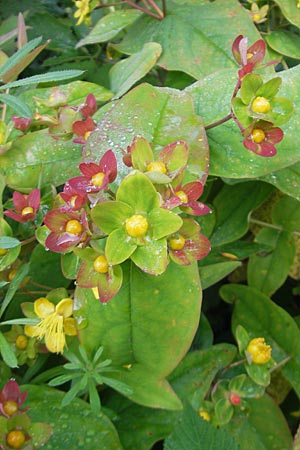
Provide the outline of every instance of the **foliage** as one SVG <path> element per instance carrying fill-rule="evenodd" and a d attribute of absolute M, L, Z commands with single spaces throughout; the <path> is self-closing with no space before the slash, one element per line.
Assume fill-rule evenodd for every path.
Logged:
<path fill-rule="evenodd" d="M 95 0 L 40 2 L 11 2 L 1 9 L 0 43 L 0 193 L 0 449 L 75 448 L 95 449 L 95 436 L 99 449 L 195 449 L 286 450 L 299 448 L 300 345 L 299 308 L 300 159 L 297 150 L 299 123 L 299 50 L 300 4 L 295 0 L 262 1 L 155 0 L 110 2 Z"/>

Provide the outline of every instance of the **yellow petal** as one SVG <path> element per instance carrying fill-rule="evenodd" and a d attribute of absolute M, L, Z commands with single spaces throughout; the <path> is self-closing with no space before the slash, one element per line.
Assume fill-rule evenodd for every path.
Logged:
<path fill-rule="evenodd" d="M 77 335 L 76 323 L 74 318 L 68 318 L 64 319 L 64 331 L 66 335 L 73 336 Z"/>
<path fill-rule="evenodd" d="M 62 299 L 56 306 L 56 313 L 66 318 L 71 316 L 73 312 L 73 300 L 70 298 L 64 298 L 66 299 Z"/>
<path fill-rule="evenodd" d="M 63 333 L 57 332 L 59 333 L 50 333 L 45 336 L 45 344 L 48 350 L 53 353 L 63 353 L 63 351 L 65 344 L 65 337 Z"/>
<path fill-rule="evenodd" d="M 44 318 L 51 314 L 55 311 L 55 305 L 46 298 L 45 297 L 41 297 L 34 302 L 34 311 L 36 315 L 40 318 Z"/>

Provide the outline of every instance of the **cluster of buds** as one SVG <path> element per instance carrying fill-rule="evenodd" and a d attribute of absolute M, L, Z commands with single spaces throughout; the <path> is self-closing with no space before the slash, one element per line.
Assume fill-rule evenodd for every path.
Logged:
<path fill-rule="evenodd" d="M 240 35 L 235 40 L 232 47 L 232 53 L 237 63 L 243 67 L 238 72 L 238 81 L 234 93 L 232 103 L 232 114 L 244 137 L 243 144 L 247 149 L 261 156 L 269 157 L 274 156 L 277 152 L 275 147 L 283 138 L 284 134 L 282 130 L 279 126 L 287 122 L 295 110 L 291 101 L 285 98 L 276 97 L 282 81 L 280 77 L 275 77 L 264 83 L 263 79 L 260 75 L 253 73 L 254 69 L 262 66 L 262 62 L 265 56 L 266 49 L 266 45 L 263 39 L 256 41 L 253 45 L 248 48 L 248 39 Z M 264 65 L 274 64 L 278 61 L 272 61 Z M 240 97 L 236 96 L 240 90 Z"/>
<path fill-rule="evenodd" d="M 23 404 L 27 397 L 27 392 L 21 393 L 20 387 L 15 380 L 9 380 L 0 392 L 0 447 L 2 450 L 21 449 L 37 449 L 44 445 L 49 439 L 52 432 L 52 428 L 50 425 L 43 423 L 32 423 L 26 412 L 29 408 L 23 408 Z"/>
<path fill-rule="evenodd" d="M 210 209 L 198 200 L 203 191 L 203 185 L 198 181 L 184 183 L 184 179 L 188 158 L 188 148 L 185 142 L 180 141 L 170 144 L 163 148 L 156 158 L 148 141 L 142 137 L 135 137 L 124 156 L 124 163 L 132 169 L 116 188 L 117 162 L 113 150 L 108 150 L 98 162 L 80 163 L 79 168 L 82 175 L 68 180 L 56 201 L 56 207 L 45 215 L 44 222 L 47 234 L 44 244 L 46 248 L 59 253 L 74 252 L 82 261 L 77 275 L 76 284 L 84 288 L 96 288 L 100 302 L 107 302 L 118 292 L 122 284 L 122 263 L 129 259 L 143 271 L 150 274 L 159 275 L 165 271 L 170 260 L 181 265 L 188 265 L 206 256 L 210 250 L 210 244 L 207 238 L 201 234 L 199 222 L 185 215 L 197 216 L 209 213 Z M 185 217 L 180 217 L 183 212 Z"/>

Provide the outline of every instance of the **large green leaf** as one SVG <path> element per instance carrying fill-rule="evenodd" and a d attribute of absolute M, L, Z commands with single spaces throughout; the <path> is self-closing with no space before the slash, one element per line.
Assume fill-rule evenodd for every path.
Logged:
<path fill-rule="evenodd" d="M 269 245 L 273 250 L 261 255 L 260 254 L 250 256 L 247 273 L 249 285 L 259 290 L 263 293 L 270 296 L 285 282 L 294 259 L 295 251 L 295 246 L 293 237 L 290 233 L 270 228 L 263 228 L 257 235 L 255 240 L 259 243 Z"/>
<path fill-rule="evenodd" d="M 277 31 L 272 31 L 267 37 L 266 35 L 266 40 L 268 44 L 271 48 L 279 53 L 292 58 L 300 59 L 300 39 L 298 35 L 289 31 L 279 30 Z"/>
<path fill-rule="evenodd" d="M 80 40 L 76 46 L 77 48 L 89 44 L 104 42 L 108 41 L 117 35 L 121 31 L 130 25 L 140 17 L 142 13 L 135 9 L 129 9 L 127 10 L 117 10 L 102 17 L 96 24 L 87 36 Z"/>
<path fill-rule="evenodd" d="M 272 223 L 281 226 L 285 231 L 294 232 L 300 232 L 300 202 L 292 197 L 287 196 L 283 196 L 274 206 L 272 212 Z"/>
<path fill-rule="evenodd" d="M 154 42 L 150 42 L 145 44 L 141 50 L 131 56 L 116 63 L 111 69 L 109 73 L 111 90 L 115 93 L 115 98 L 121 97 L 125 93 L 139 80 L 151 70 L 156 63 L 162 51 L 162 47 L 158 44 Z"/>
<path fill-rule="evenodd" d="M 140 271 L 133 263 L 125 263 L 123 267 L 124 276 L 122 289 L 108 304 L 102 305 L 95 297 L 91 290 L 77 288 L 75 298 L 75 314 L 78 319 L 86 317 L 87 327 L 80 330 L 80 340 L 89 353 L 95 351 L 101 344 L 104 348 L 103 357 L 111 359 L 114 366 L 127 366 L 118 376 L 133 388 L 132 400 L 150 406 L 180 409 L 180 403 L 164 379 L 177 365 L 188 350 L 190 346 L 198 325 L 201 305 L 201 293 L 197 269 L 196 265 L 185 267 L 170 263 L 165 273 L 158 277 L 148 275 Z M 159 390 L 163 391 L 158 395 Z"/>
<path fill-rule="evenodd" d="M 56 140 L 50 136 L 46 130 L 41 130 L 24 136 L 16 140 L 10 149 L 5 154 L 0 156 L 0 171 L 4 175 L 7 185 L 14 189 L 28 192 L 34 188 L 44 186 L 48 184 L 58 185 L 62 184 L 69 178 L 79 174 L 78 164 L 81 158 L 81 147 L 75 144 L 70 140 L 65 142 Z"/>
<path fill-rule="evenodd" d="M 269 195 L 272 187 L 263 183 L 251 181 L 237 184 L 232 186 L 225 184 L 221 190 L 215 198 L 214 205 L 217 219 L 214 231 L 210 239 L 212 246 L 215 246 L 231 242 L 243 236 L 248 231 L 248 217 L 251 211 L 258 207 Z"/>
<path fill-rule="evenodd" d="M 199 268 L 202 285 L 203 290 L 213 285 L 224 278 L 241 265 L 241 261 L 223 261 L 225 262 L 220 262 L 212 264 L 204 265 Z"/>
<path fill-rule="evenodd" d="M 300 10 L 297 5 L 298 5 L 297 1 L 289 0 L 274 0 L 280 8 L 283 14 L 289 22 L 299 27 L 300 27 Z"/>
<path fill-rule="evenodd" d="M 270 181 L 276 182 L 276 171 L 280 170 L 298 162 L 300 158 L 299 154 L 295 150 L 295 141 L 298 137 L 298 132 L 300 125 L 300 90 L 299 86 L 300 66 L 295 67 L 279 73 L 282 80 L 282 85 L 279 92 L 279 97 L 285 97 L 293 101 L 295 109 L 293 116 L 282 128 L 285 134 L 283 141 L 276 146 L 278 152 L 276 156 L 267 158 L 259 156 L 247 150 L 242 144 L 243 137 L 238 128 L 232 120 L 206 131 L 210 147 L 210 174 L 230 178 L 254 178 L 271 174 Z M 205 125 L 213 123 L 228 115 L 230 111 L 231 96 L 236 82 L 236 78 L 232 70 L 222 70 L 190 86 L 187 91 L 194 96 L 196 112 L 203 118 Z"/>
<path fill-rule="evenodd" d="M 197 450 L 201 449 L 210 450 L 240 450 L 240 446 L 224 428 L 217 428 L 201 418 L 191 406 L 187 404 L 185 407 L 184 413 L 176 425 L 172 434 L 165 439 L 164 450 Z"/>
<path fill-rule="evenodd" d="M 165 145 L 181 140 L 185 141 L 189 148 L 188 170 L 190 179 L 198 179 L 205 183 L 208 169 L 208 147 L 205 132 L 200 117 L 195 114 L 191 96 L 182 92 L 165 88 L 156 88 L 146 84 L 142 84 L 127 94 L 122 99 L 104 107 L 99 112 L 97 116 L 101 119 L 96 130 L 89 136 L 83 156 L 84 161 L 99 161 L 100 157 L 110 148 L 114 151 L 118 162 L 118 171 L 120 178 L 128 174 L 128 169 L 124 164 L 122 159 L 127 146 L 131 144 L 134 136 L 141 135 L 151 143 L 155 156 Z"/>
<path fill-rule="evenodd" d="M 272 358 L 278 363 L 289 357 L 292 358 L 282 367 L 282 374 L 291 384 L 299 397 L 300 393 L 300 381 L 299 377 L 300 365 L 300 331 L 294 319 L 283 309 L 270 300 L 267 296 L 256 289 L 246 286 L 230 284 L 222 286 L 220 292 L 223 299 L 234 303 L 234 310 L 232 318 L 232 328 L 234 333 L 238 325 L 242 325 L 253 337 L 264 337 L 269 345 L 272 347 Z"/>
<path fill-rule="evenodd" d="M 237 35 L 244 33 L 252 42 L 260 38 L 248 14 L 236 0 L 217 0 L 213 2 L 206 0 L 195 1 L 191 0 L 182 1 L 176 0 L 168 0 L 167 5 L 167 13 L 165 18 L 160 21 L 144 15 L 133 24 L 121 43 L 115 46 L 118 50 L 128 54 L 133 54 L 141 50 L 142 46 L 148 42 L 157 42 L 162 46 L 163 52 L 158 64 L 165 69 L 185 72 L 197 79 L 222 68 L 235 66 L 231 51 L 232 44 Z"/>
<path fill-rule="evenodd" d="M 284 193 L 293 197 L 298 200 L 300 200 L 300 163 L 298 163 L 277 171 L 269 174 L 261 178 L 262 181 L 265 181 L 275 186 Z"/>
<path fill-rule="evenodd" d="M 80 448 L 87 450 L 95 450 L 95 448 L 106 450 L 123 450 L 117 433 L 112 423 L 106 415 L 101 412 L 96 414 L 91 410 L 90 405 L 79 399 L 73 399 L 71 406 L 61 408 L 61 404 L 64 394 L 63 392 L 43 386 L 25 385 L 21 387 L 28 392 L 26 406 L 29 407 L 28 414 L 33 422 L 41 422 L 50 424 L 53 428 L 53 432 L 51 437 L 47 443 L 42 448 L 46 450 L 61 449 L 77 450 Z"/>

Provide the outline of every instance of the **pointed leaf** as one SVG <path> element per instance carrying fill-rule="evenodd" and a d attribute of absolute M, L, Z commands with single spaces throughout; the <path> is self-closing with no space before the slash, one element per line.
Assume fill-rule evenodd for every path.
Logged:
<path fill-rule="evenodd" d="M 18 362 L 14 352 L 12 348 L 5 338 L 3 334 L 0 332 L 0 350 L 3 360 L 7 366 L 12 368 L 17 367 L 18 367 Z"/>
<path fill-rule="evenodd" d="M 34 84 L 46 83 L 53 82 L 57 82 L 66 80 L 79 77 L 85 72 L 81 70 L 62 70 L 60 71 L 56 71 L 45 73 L 46 74 L 35 75 L 2 85 L 0 89 L 3 90 L 9 89 L 14 87 L 27 86 Z"/>
<path fill-rule="evenodd" d="M 31 117 L 32 113 L 32 112 L 26 104 L 20 98 L 7 94 L 0 94 L 0 101 L 5 104 L 6 104 L 21 117 Z"/>

